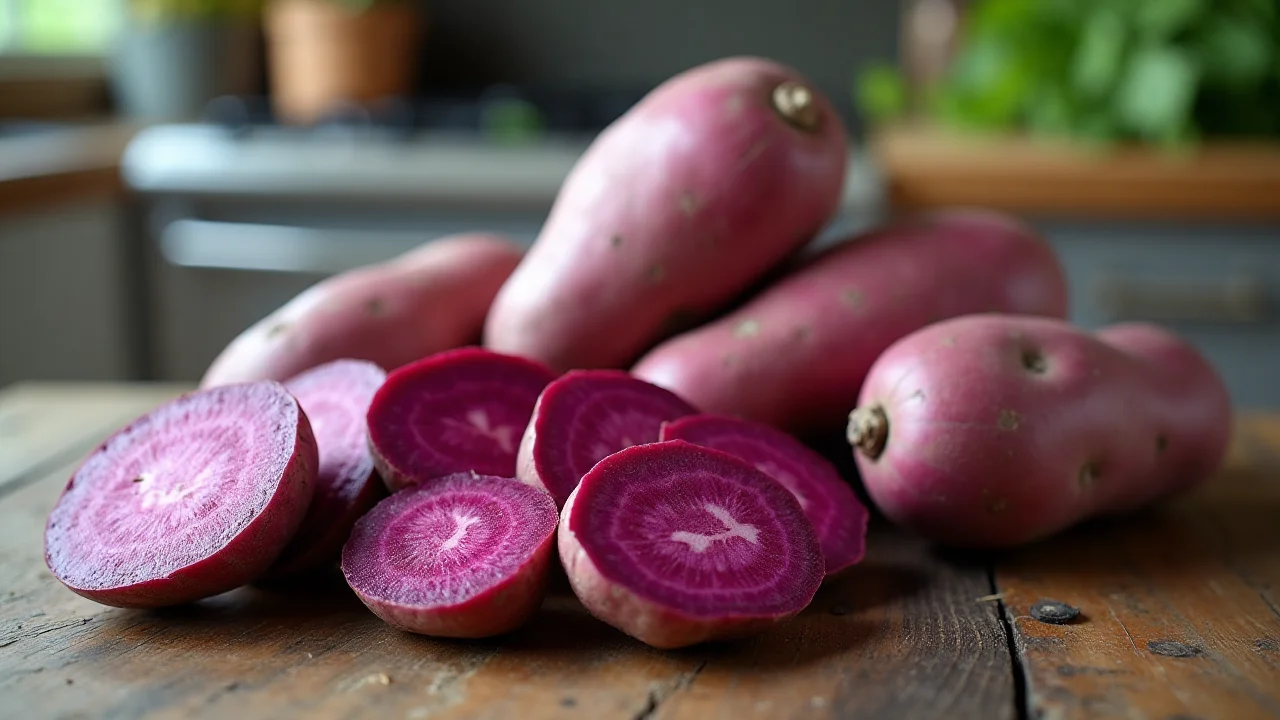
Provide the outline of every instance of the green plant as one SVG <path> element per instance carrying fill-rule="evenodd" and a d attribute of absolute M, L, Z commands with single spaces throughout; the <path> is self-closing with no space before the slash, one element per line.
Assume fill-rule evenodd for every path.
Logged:
<path fill-rule="evenodd" d="M 927 99 L 924 114 L 949 126 L 984 131 L 1019 131 L 1097 141 L 1136 140 L 1178 147 L 1204 137 L 1245 136 L 1280 137 L 1280 5 L 1274 0 L 976 0 L 966 17 L 959 50 L 944 80 Z M 896 70 L 877 64 L 860 72 L 855 93 L 857 106 L 874 119 L 885 120 L 905 113 L 905 83 Z"/>
<path fill-rule="evenodd" d="M 216 18 L 257 18 L 262 8 L 264 0 L 126 0 L 130 17 L 143 21 L 158 21 L 178 19 Z"/>

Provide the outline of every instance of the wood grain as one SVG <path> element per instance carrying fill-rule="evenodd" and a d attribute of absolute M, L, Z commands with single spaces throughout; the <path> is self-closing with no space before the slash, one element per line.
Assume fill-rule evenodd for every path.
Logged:
<path fill-rule="evenodd" d="M 1011 665 L 993 604 L 975 602 L 990 589 L 985 568 L 954 565 L 931 555 L 927 548 L 880 527 L 867 563 L 825 590 L 805 615 L 753 641 L 678 652 L 650 650 L 590 617 L 572 595 L 554 595 L 530 624 L 506 638 L 477 642 L 439 641 L 395 631 L 369 614 L 335 574 L 308 587 L 286 590 L 242 589 L 183 608 L 146 612 L 104 608 L 74 595 L 57 583 L 44 567 L 41 541 L 44 518 L 79 457 L 0 499 L 0 564 L 5 582 L 0 605 L 0 695 L 33 716 L 100 717 L 264 717 L 315 713 L 328 717 L 380 716 L 414 718 L 622 718 L 730 716 L 873 717 L 880 713 L 946 707 L 956 717 L 1004 718 L 1014 713 Z M 72 442 L 83 435 L 70 424 L 40 423 L 43 432 Z M 40 398 L 39 390 L 27 390 L 0 401 L 0 410 Z M 48 408 L 59 407 L 68 389 L 48 394 Z M 133 408 L 150 400 L 121 398 L 119 408 Z M 109 402 L 89 394 L 83 406 Z"/>
<path fill-rule="evenodd" d="M 879 524 L 871 533 L 868 558 L 847 576 L 823 588 L 809 609 L 783 631 L 747 641 L 729 653 L 704 654 L 705 666 L 693 681 L 666 699 L 654 718 L 686 719 L 947 717 L 992 720 L 1016 717 L 1012 663 L 996 604 L 981 599 L 991 593 L 987 569 L 937 557 L 924 543 Z"/>
<path fill-rule="evenodd" d="M 1019 552 L 998 566 L 997 578 L 1026 677 L 1030 717 L 1142 717 L 1169 720 L 1195 718 L 1280 718 L 1280 422 L 1255 418 L 1237 435 L 1226 470 L 1197 493 L 1129 518 L 1096 522 Z M 1029 607 L 1043 598 L 1078 606 L 1082 615 L 1068 625 L 1043 624 L 1029 617 Z"/>
<path fill-rule="evenodd" d="M 1092 523 L 1040 545 L 996 559 L 994 579 L 1004 601 L 992 602 L 991 560 L 942 555 L 906 535 L 875 522 L 866 561 L 824 588 L 803 615 L 755 639 L 672 652 L 652 650 L 596 621 L 568 594 L 552 595 L 532 623 L 504 638 L 471 642 L 435 640 L 392 630 L 363 608 L 336 572 L 309 585 L 283 589 L 244 588 L 182 608 L 148 612 L 104 608 L 66 591 L 43 566 L 43 520 L 81 455 L 99 440 L 92 426 L 125 421 L 179 388 L 28 387 L 0 395 L 0 418 L 24 416 L 29 455 L 8 450 L 12 462 L 39 456 L 37 481 L 12 483 L 0 496 L 0 709 L 24 717 L 185 718 L 289 716 L 427 718 L 601 718 L 678 719 L 919 717 L 976 718 L 1146 718 L 1157 720 L 1280 718 L 1280 418 L 1250 418 L 1240 422 L 1228 468 L 1215 482 L 1194 494 L 1126 519 Z M 1083 615 L 1070 625 L 1047 625 L 1028 618 L 1028 607 L 1046 597 L 1080 606 Z"/>
<path fill-rule="evenodd" d="M 931 127 L 906 125 L 881 128 L 868 141 L 887 184 L 890 202 L 896 212 L 956 205 L 979 205 L 1018 213 L 1086 215 L 1144 218 L 1280 219 L 1280 143 L 1212 143 L 1186 155 L 1170 156 L 1142 148 L 1124 147 L 1106 152 L 1071 143 L 1039 141 L 1015 137 L 963 137 Z"/>
<path fill-rule="evenodd" d="M 164 401 L 186 390 L 187 386 L 178 384 L 116 385 L 93 383 L 74 383 L 56 384 L 40 383 L 36 384 L 17 384 L 0 391 L 0 494 L 9 483 L 25 477 L 45 463 L 67 461 L 60 454 L 86 452 L 110 432 Z"/>

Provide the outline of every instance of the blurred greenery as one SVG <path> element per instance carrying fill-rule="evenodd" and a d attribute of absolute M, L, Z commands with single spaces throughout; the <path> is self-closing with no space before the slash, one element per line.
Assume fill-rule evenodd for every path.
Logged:
<path fill-rule="evenodd" d="M 8 3 L 10 12 L 0 11 L 0 50 L 15 50 L 34 53 L 63 53 L 72 54 L 101 52 L 108 46 L 118 26 L 120 0 L 0 0 L 0 6 Z"/>
<path fill-rule="evenodd" d="M 265 0 L 0 0 L 0 50 L 18 51 L 27 53 L 94 54 L 105 52 L 119 30 L 125 17 L 145 22 L 227 17 L 256 18 Z M 370 0 L 334 0 L 346 3 L 366 2 Z"/>
<path fill-rule="evenodd" d="M 126 0 L 131 18 L 143 21 L 169 21 L 175 19 L 198 19 L 257 18 L 262 9 L 265 0 Z"/>
<path fill-rule="evenodd" d="M 974 0 L 963 23 L 960 48 L 943 81 L 925 99 L 922 114 L 951 127 L 984 131 L 1019 131 L 1100 142 L 1137 140 L 1175 148 L 1208 137 L 1280 137 L 1280 4 L 1275 0 Z M 908 113 L 906 83 L 897 70 L 879 63 L 860 70 L 853 95 L 859 108 L 874 120 L 890 120 Z"/>

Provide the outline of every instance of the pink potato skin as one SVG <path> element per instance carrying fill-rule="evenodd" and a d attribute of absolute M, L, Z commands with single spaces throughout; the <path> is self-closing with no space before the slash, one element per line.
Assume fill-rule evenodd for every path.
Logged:
<path fill-rule="evenodd" d="M 429 354 L 479 341 L 489 305 L 522 256 L 521 247 L 498 235 L 479 233 L 450 236 L 433 241 L 381 264 L 358 268 L 326 279 L 309 288 L 239 335 L 214 359 L 201 381 L 201 387 L 262 379 L 283 380 L 321 364 L 343 358 L 368 360 L 390 370 Z"/>
<path fill-rule="evenodd" d="M 512 631 L 527 622 L 541 605 L 545 597 L 550 576 L 550 563 L 555 543 L 555 534 L 550 534 L 536 549 L 528 562 L 514 576 L 461 604 L 430 610 L 385 601 L 354 590 L 363 603 L 377 616 L 392 626 L 402 630 L 437 637 L 470 638 L 488 637 Z"/>
<path fill-rule="evenodd" d="M 1231 429 L 1231 405 L 1228 392 L 1214 369 L 1192 346 L 1157 325 L 1124 322 L 1091 334 L 1060 320 L 986 314 L 957 318 L 934 325 L 900 340 L 875 363 L 850 421 L 850 441 L 869 496 L 888 518 L 942 544 L 979 547 L 1011 547 L 1041 539 L 1091 517 L 1120 514 L 1197 485 L 1212 475 L 1224 458 Z M 877 405 L 885 411 L 887 435 L 880 455 L 858 442 L 857 418 Z"/>
<path fill-rule="evenodd" d="M 258 515 L 227 544 L 213 555 L 164 578 L 109 589 L 97 590 L 74 587 L 64 582 L 70 590 L 88 599 L 108 606 L 142 609 L 181 605 L 243 586 L 262 576 L 287 544 L 301 524 L 313 495 L 318 465 L 318 450 L 308 418 L 299 406 L 297 417 L 296 443 L 274 495 Z M 46 547 L 46 562 L 50 552 Z"/>
<path fill-rule="evenodd" d="M 874 360 L 894 341 L 937 320 L 980 311 L 1066 317 L 1067 289 L 1064 273 L 1052 248 L 1023 224 L 989 211 L 952 209 L 882 227 L 825 251 L 725 317 L 665 342 L 643 356 L 631 370 L 636 376 L 674 391 L 705 412 L 737 416 L 801 434 L 841 427 Z"/>
<path fill-rule="evenodd" d="M 557 531 L 557 543 L 561 562 L 573 591 L 589 612 L 598 617 L 613 618 L 623 632 L 655 648 L 674 649 L 714 640 L 728 640 L 755 635 L 799 613 L 764 617 L 732 617 L 710 620 L 681 613 L 640 597 L 628 589 L 612 582 L 603 576 L 582 547 L 570 525 L 574 505 L 579 493 L 575 487 L 563 509 Z"/>
<path fill-rule="evenodd" d="M 703 64 L 667 80 L 597 137 L 565 181 L 537 241 L 497 296 L 486 322 L 485 344 L 495 350 L 531 357 L 558 369 L 624 367 L 674 326 L 718 310 L 821 229 L 838 208 L 848 160 L 846 131 L 829 101 L 814 89 L 811 96 L 819 124 L 805 131 L 787 122 L 772 105 L 773 90 L 786 80 L 808 84 L 795 70 L 760 58 L 734 57 Z"/>

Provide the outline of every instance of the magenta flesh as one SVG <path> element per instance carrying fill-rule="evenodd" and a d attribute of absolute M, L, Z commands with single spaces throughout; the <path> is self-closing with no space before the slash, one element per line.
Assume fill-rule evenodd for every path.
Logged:
<path fill-rule="evenodd" d="M 562 511 L 558 537 L 560 556 L 574 592 L 595 617 L 654 647 L 673 648 L 754 634 L 797 614 L 811 602 L 823 579 L 824 567 L 818 537 L 795 497 L 780 484 L 750 464 L 722 452 L 677 440 L 627 448 L 604 459 L 586 474 Z"/>
<path fill-rule="evenodd" d="M 377 469 L 388 488 L 394 492 L 408 486 L 461 472 L 512 478 L 516 472 L 516 459 L 521 437 L 530 420 L 539 394 L 556 376 L 543 365 L 513 356 L 470 347 L 435 354 L 392 371 L 375 395 L 367 416 L 369 439 Z"/>
<path fill-rule="evenodd" d="M 689 416 L 663 425 L 661 440 L 682 440 L 729 453 L 753 465 L 779 482 L 795 495 L 806 515 L 815 527 L 822 549 L 827 575 L 833 575 L 859 562 L 863 558 L 869 513 L 849 485 L 830 462 L 790 434 L 761 423 L 720 415 L 703 414 Z"/>
<path fill-rule="evenodd" d="M 184 395 L 151 411 L 107 439 L 75 472 L 48 518 L 45 535 L 46 563 L 55 576 L 72 591 L 104 605 L 140 608 L 179 605 L 224 592 L 256 580 L 278 556 L 299 527 L 312 498 L 319 457 L 308 419 L 294 398 L 278 382 L 264 381 L 217 387 Z"/>
<path fill-rule="evenodd" d="M 555 504 L 547 493 L 513 479 L 462 473 L 400 491 L 385 499 L 358 521 L 342 553 L 342 569 L 348 583 L 369 609 L 389 624 L 403 630 L 433 636 L 471 638 L 503 634 L 525 623 L 544 599 L 558 518 Z"/>
<path fill-rule="evenodd" d="M 618 370 L 575 370 L 565 374 L 547 386 L 539 398 L 519 451 L 517 474 L 520 480 L 548 490 L 561 508 L 584 474 L 602 458 L 628 447 L 657 441 L 662 423 L 696 413 L 695 409 L 673 393 Z"/>
<path fill-rule="evenodd" d="M 298 575 L 336 564 L 344 544 L 355 522 L 387 493 L 375 470 L 367 439 L 366 413 L 374 394 L 386 378 L 386 372 L 376 364 L 365 360 L 341 359 L 317 366 L 286 381 L 284 386 L 298 401 L 309 419 L 318 448 L 319 466 L 314 496 L 309 509 L 295 536 L 267 573 L 273 577 Z"/>

